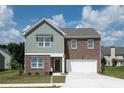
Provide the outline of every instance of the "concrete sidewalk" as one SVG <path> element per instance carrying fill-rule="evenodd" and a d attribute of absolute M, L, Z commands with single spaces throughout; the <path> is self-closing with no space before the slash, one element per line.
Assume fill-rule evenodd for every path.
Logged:
<path fill-rule="evenodd" d="M 9 88 L 16 87 L 46 87 L 59 86 L 63 86 L 64 83 L 52 83 L 54 84 L 48 83 L 33 83 L 35 84 L 31 83 L 32 84 L 27 83 L 29 84 L 0 84 L 0 88 L 9 87 Z"/>

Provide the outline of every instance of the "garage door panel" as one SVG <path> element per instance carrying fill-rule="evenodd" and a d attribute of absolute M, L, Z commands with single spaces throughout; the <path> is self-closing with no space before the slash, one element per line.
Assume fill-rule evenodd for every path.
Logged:
<path fill-rule="evenodd" d="M 69 60 L 65 63 L 68 63 L 66 64 L 67 70 L 67 72 L 97 72 L 97 61 L 95 60 Z"/>

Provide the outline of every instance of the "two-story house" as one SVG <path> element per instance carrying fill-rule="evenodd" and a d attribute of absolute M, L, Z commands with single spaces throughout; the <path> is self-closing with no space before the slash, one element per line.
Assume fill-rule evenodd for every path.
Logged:
<path fill-rule="evenodd" d="M 55 73 L 77 72 L 100 72 L 101 49 L 100 46 L 100 35 L 92 28 L 59 28 L 49 20 L 45 19 L 41 19 L 24 32 L 23 34 L 25 37 L 25 72 L 26 74 L 31 73 L 31 74 L 40 73 L 48 73 L 52 70 Z"/>

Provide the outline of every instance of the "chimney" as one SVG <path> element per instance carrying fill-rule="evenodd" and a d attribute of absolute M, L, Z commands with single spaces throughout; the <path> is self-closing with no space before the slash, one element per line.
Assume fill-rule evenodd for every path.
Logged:
<path fill-rule="evenodd" d="M 112 46 L 111 49 L 111 57 L 114 58 L 115 58 L 115 47 Z"/>

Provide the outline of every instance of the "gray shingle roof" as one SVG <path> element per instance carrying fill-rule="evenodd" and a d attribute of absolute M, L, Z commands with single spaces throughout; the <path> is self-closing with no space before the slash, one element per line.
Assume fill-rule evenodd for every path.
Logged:
<path fill-rule="evenodd" d="M 115 51 L 116 55 L 124 55 L 124 47 L 118 47 L 114 49 L 116 50 Z"/>
<path fill-rule="evenodd" d="M 66 33 L 65 38 L 100 38 L 100 35 L 96 32 L 97 31 L 92 28 L 60 28 L 62 31 Z"/>
<path fill-rule="evenodd" d="M 103 55 L 105 55 L 110 56 L 110 52 L 111 48 L 109 47 L 105 47 L 101 49 L 103 50 L 102 51 Z"/>
<path fill-rule="evenodd" d="M 124 57 L 124 47 L 115 47 L 115 54 L 116 56 L 121 55 L 123 55 Z M 110 52 L 111 48 L 109 47 L 106 47 L 102 48 L 102 53 L 105 55 L 110 55 Z"/>
<path fill-rule="evenodd" d="M 7 50 L 9 49 L 6 49 L 0 48 L 0 50 L 7 54 L 11 56 L 9 51 Z"/>

